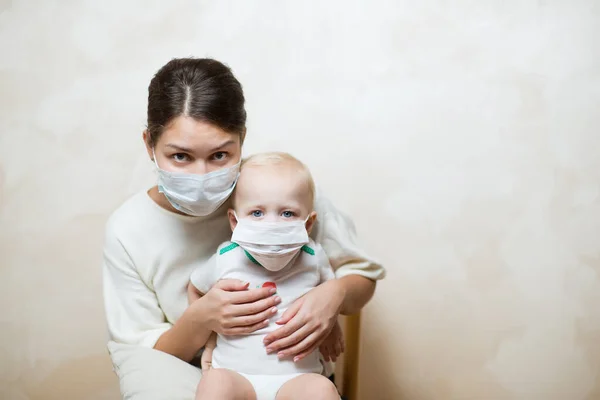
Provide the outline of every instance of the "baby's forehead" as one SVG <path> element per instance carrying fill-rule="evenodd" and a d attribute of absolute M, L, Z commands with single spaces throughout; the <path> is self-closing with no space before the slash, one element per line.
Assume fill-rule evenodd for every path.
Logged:
<path fill-rule="evenodd" d="M 265 180 L 279 177 L 288 179 L 296 177 L 302 178 L 303 174 L 301 169 L 291 163 L 283 162 L 275 164 L 253 164 L 243 165 L 240 171 L 240 180 L 245 179 L 254 179 L 259 180 L 263 179 Z"/>
<path fill-rule="evenodd" d="M 250 165 L 244 167 L 240 172 L 240 176 L 234 194 L 245 198 L 257 194 L 278 192 L 282 194 L 286 193 L 293 196 L 302 197 L 305 192 L 309 189 L 309 185 L 305 178 L 305 174 L 292 166 L 288 165 Z"/>

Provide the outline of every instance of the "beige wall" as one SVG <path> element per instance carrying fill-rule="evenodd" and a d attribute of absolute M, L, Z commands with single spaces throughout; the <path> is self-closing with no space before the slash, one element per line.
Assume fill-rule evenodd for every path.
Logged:
<path fill-rule="evenodd" d="M 117 399 L 118 391 L 106 353 L 100 277 L 102 229 L 107 217 L 126 197 L 152 183 L 152 167 L 139 140 L 144 124 L 146 88 L 152 73 L 172 56 L 213 56 L 230 64 L 246 88 L 249 115 L 248 153 L 272 148 L 291 151 L 306 161 L 334 202 L 354 216 L 366 247 L 386 264 L 389 274 L 364 314 L 361 399 L 580 400 L 600 399 L 600 129 L 600 7 L 595 0 L 531 1 L 363 1 L 361 6 L 346 1 L 160 2 L 132 1 L 4 1 L 0 1 L 0 293 L 4 311 L 0 319 L 0 399 Z"/>

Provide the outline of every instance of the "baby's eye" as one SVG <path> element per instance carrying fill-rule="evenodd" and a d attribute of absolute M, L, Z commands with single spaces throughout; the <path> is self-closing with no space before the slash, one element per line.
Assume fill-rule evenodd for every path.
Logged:
<path fill-rule="evenodd" d="M 227 157 L 227 152 L 217 152 L 212 155 L 212 158 L 217 161 L 222 161 L 226 159 Z"/>
<path fill-rule="evenodd" d="M 183 153 L 176 153 L 172 155 L 172 157 L 173 159 L 178 162 L 182 162 L 189 161 L 189 157 L 187 154 Z"/>
<path fill-rule="evenodd" d="M 260 210 L 255 210 L 252 212 L 252 216 L 256 218 L 262 217 L 263 216 L 263 212 Z"/>
<path fill-rule="evenodd" d="M 281 215 L 285 218 L 290 218 L 294 217 L 294 213 L 291 211 L 283 211 Z"/>

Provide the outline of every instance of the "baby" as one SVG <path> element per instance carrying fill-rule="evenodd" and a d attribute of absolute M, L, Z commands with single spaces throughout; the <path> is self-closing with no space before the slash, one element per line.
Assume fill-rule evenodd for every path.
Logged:
<path fill-rule="evenodd" d="M 229 336 L 212 334 L 202 356 L 202 366 L 205 373 L 198 388 L 196 399 L 206 400 L 216 398 L 210 389 L 215 387 L 209 380 L 219 379 L 219 375 L 206 370 L 210 364 L 213 369 L 229 369 L 236 377 L 231 389 L 236 391 L 234 398 L 255 398 L 259 400 L 273 400 L 291 392 L 294 398 L 304 398 L 301 394 L 303 387 L 319 387 L 320 399 L 339 399 L 335 386 L 321 374 L 324 370 L 317 350 L 299 360 L 279 359 L 277 354 L 267 354 L 263 341 L 264 336 L 280 327 L 275 323 L 293 302 L 324 281 L 335 278 L 324 249 L 309 238 L 309 234 L 316 220 L 316 213 L 313 209 L 314 195 L 314 182 L 307 167 L 288 153 L 262 153 L 248 158 L 242 164 L 238 181 L 233 197 L 233 208 L 227 212 L 233 233 L 231 240 L 218 247 L 215 268 L 199 268 L 191 274 L 189 292 L 191 301 L 206 293 L 220 279 L 236 279 L 251 283 L 250 288 L 269 286 L 275 287 L 281 299 L 278 309 L 267 326 L 247 336 Z M 338 326 L 325 341 L 333 341 L 343 347 L 340 331 Z"/>

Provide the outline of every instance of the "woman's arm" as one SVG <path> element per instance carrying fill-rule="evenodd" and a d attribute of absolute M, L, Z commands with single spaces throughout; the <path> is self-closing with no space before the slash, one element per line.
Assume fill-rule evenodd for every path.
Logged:
<path fill-rule="evenodd" d="M 221 280 L 216 283 L 206 294 L 193 302 L 175 324 L 159 338 L 154 348 L 170 354 L 188 362 L 193 359 L 201 347 L 205 345 L 213 331 L 222 334 L 235 336 L 248 334 L 265 327 L 272 313 L 271 308 L 282 301 L 278 296 L 273 296 L 275 289 L 269 288 L 264 288 L 248 290 L 248 284 L 237 280 Z"/>
<path fill-rule="evenodd" d="M 334 281 L 339 285 L 339 289 L 343 294 L 343 299 L 340 311 L 341 315 L 350 315 L 358 313 L 368 302 L 372 297 L 375 291 L 376 285 L 376 281 L 364 277 L 360 275 L 347 275 Z"/>
<path fill-rule="evenodd" d="M 213 330 L 219 333 L 238 334 L 249 333 L 261 328 L 263 323 L 270 315 L 270 308 L 279 303 L 281 299 L 271 294 L 269 288 L 247 290 L 248 285 L 239 281 L 225 280 L 219 282 L 201 298 L 193 302 L 173 325 L 168 322 L 160 306 L 155 292 L 146 285 L 140 276 L 131 258 L 119 239 L 118 230 L 109 222 L 106 230 L 104 252 L 103 281 L 104 301 L 110 339 L 116 342 L 158 349 L 189 362 L 204 344 Z"/>
<path fill-rule="evenodd" d="M 198 321 L 193 317 L 193 313 L 188 312 L 189 307 L 179 320 L 171 328 L 161 335 L 154 346 L 154 349 L 170 354 L 187 362 L 191 361 L 207 341 L 212 331 L 206 328 L 206 324 Z"/>
<path fill-rule="evenodd" d="M 343 300 L 340 309 L 340 313 L 344 315 L 351 315 L 359 312 L 372 297 L 376 286 L 376 282 L 361 275 L 351 274 L 341 277 L 337 280 L 328 256 L 320 244 L 315 243 L 315 252 L 318 258 L 318 262 L 320 273 L 320 282 L 322 283 L 334 280 L 335 282 L 331 284 L 333 291 L 339 291 L 342 295 Z"/>
<path fill-rule="evenodd" d="M 292 304 L 286 311 L 280 320 L 275 322 L 283 326 L 266 336 L 264 342 L 268 354 L 277 353 L 280 358 L 294 357 L 294 361 L 301 359 L 316 349 L 329 334 L 335 325 L 339 314 L 351 315 L 358 312 L 369 300 L 373 294 L 376 283 L 359 275 L 349 275 L 344 277 L 328 281 L 315 288 Z"/>
<path fill-rule="evenodd" d="M 189 307 L 175 324 L 159 338 L 154 347 L 156 349 L 167 353 L 189 362 L 206 343 L 211 335 L 212 331 L 207 328 L 208 321 L 200 319 L 194 323 L 193 316 L 197 314 L 200 316 L 207 315 L 201 310 L 197 313 L 190 309 L 192 305 L 202 298 L 202 294 L 190 283 L 188 283 L 187 291 Z M 201 307 L 202 303 L 194 307 Z"/>
<path fill-rule="evenodd" d="M 103 294 L 109 337 L 114 342 L 147 347 L 153 347 L 159 337 L 171 327 L 158 303 L 156 295 L 141 278 L 133 261 L 123 245 L 119 237 L 119 229 L 109 220 L 105 235 L 103 271 Z"/>

